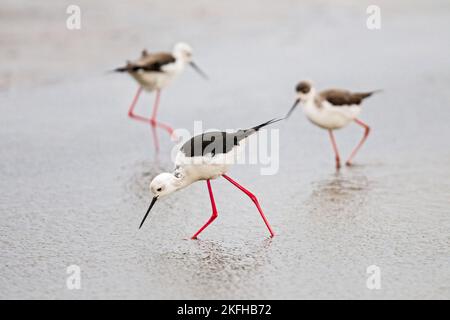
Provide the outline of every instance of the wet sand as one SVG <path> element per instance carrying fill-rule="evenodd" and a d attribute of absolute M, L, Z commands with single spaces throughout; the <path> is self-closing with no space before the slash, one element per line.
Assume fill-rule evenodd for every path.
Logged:
<path fill-rule="evenodd" d="M 6 1 L 0 10 L 0 35 L 2 64 L 0 68 L 0 298 L 57 299 L 108 298 L 165 299 L 284 299 L 324 298 L 383 299 L 450 298 L 450 151 L 448 147 L 450 107 L 450 70 L 448 66 L 450 11 L 449 2 L 381 1 L 382 29 L 376 32 L 366 29 L 366 9 L 370 2 L 299 1 L 250 1 L 236 9 L 236 1 L 212 5 L 207 1 L 194 1 L 174 7 L 174 1 L 119 3 L 79 1 L 82 12 L 82 30 L 69 32 L 65 27 L 65 7 L 60 4 L 34 7 L 19 1 Z M 302 79 L 312 79 L 319 88 L 334 86 L 363 90 L 380 88 L 384 91 L 365 102 L 361 118 L 371 125 L 372 133 L 352 167 L 335 172 L 332 151 L 326 132 L 310 125 L 298 110 L 289 121 L 276 126 L 280 129 L 280 169 L 275 176 L 261 176 L 257 165 L 237 165 L 229 174 L 256 194 L 277 236 L 271 240 L 252 202 L 222 178 L 212 182 L 220 217 L 196 241 L 186 240 L 210 217 L 210 206 L 205 182 L 198 183 L 158 203 L 142 230 L 137 229 L 150 200 L 148 184 L 157 173 L 173 168 L 169 155 L 173 143 L 161 132 L 161 154 L 156 162 L 149 127 L 126 119 L 126 112 L 137 85 L 127 76 L 104 73 L 143 50 L 170 48 L 176 40 L 188 41 L 195 49 L 196 62 L 208 72 L 212 81 L 206 82 L 189 69 L 162 95 L 160 118 L 178 127 L 193 130 L 193 121 L 202 119 L 204 127 L 225 129 L 247 127 L 286 113 L 292 103 L 295 83 Z M 363 131 L 354 125 L 335 134 L 343 156 L 348 155 Z M 66 289 L 66 268 L 73 263 L 81 267 L 82 289 Z M 381 267 L 382 290 L 368 290 L 366 268 L 372 264 Z M 144 95 L 138 111 L 149 114 L 153 96 Z"/>

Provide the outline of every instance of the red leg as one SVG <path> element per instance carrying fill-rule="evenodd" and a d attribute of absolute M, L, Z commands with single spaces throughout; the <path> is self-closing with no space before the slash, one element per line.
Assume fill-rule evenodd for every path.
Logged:
<path fill-rule="evenodd" d="M 271 227 L 270 227 L 269 223 L 264 214 L 255 195 L 250 192 L 250 191 L 246 189 L 228 176 L 227 175 L 223 174 L 224 179 L 225 178 L 235 186 L 246 194 L 253 201 L 257 208 L 269 231 L 272 238 L 275 235 Z"/>
<path fill-rule="evenodd" d="M 353 151 L 351 155 L 348 160 L 347 159 L 346 165 L 349 166 L 352 164 L 351 162 L 355 156 L 366 140 L 370 132 L 370 127 L 362 121 L 358 119 L 355 119 L 355 121 L 358 125 L 362 126 L 365 130 L 364 135 L 359 143 Z"/>
<path fill-rule="evenodd" d="M 330 128 L 329 130 L 329 134 L 332 144 L 335 155 L 336 163 L 336 168 L 339 169 L 340 167 L 340 158 L 336 142 L 334 136 L 333 132 Z"/>
<path fill-rule="evenodd" d="M 155 146 L 155 150 L 157 154 L 159 151 L 159 140 L 156 128 L 153 124 L 151 127 L 152 131 L 153 141 Z"/>
<path fill-rule="evenodd" d="M 207 183 L 208 189 L 211 202 L 212 210 L 212 214 L 210 218 L 205 224 L 205 225 L 200 228 L 192 237 L 191 239 L 197 239 L 197 236 L 209 225 L 216 219 L 218 215 L 214 198 L 210 182 L 209 178 L 207 181 Z"/>
<path fill-rule="evenodd" d="M 159 106 L 160 100 L 160 96 L 161 92 L 159 88 L 156 92 L 155 100 L 152 112 L 152 115 L 150 120 L 152 124 L 156 121 L 156 118 Z"/>
<path fill-rule="evenodd" d="M 152 115 L 149 121 L 151 125 L 152 130 L 152 134 L 156 152 L 158 153 L 159 151 L 159 139 L 157 134 L 156 125 L 157 125 L 156 118 L 157 111 L 159 106 L 160 96 L 160 90 L 158 89 L 155 96 L 155 100 L 152 111 Z"/>
<path fill-rule="evenodd" d="M 171 135 L 172 135 L 174 131 L 173 128 L 168 125 L 164 123 L 155 121 L 156 126 L 160 127 L 160 128 L 164 129 Z"/>
<path fill-rule="evenodd" d="M 171 135 L 173 134 L 173 130 L 169 125 L 159 122 L 156 120 L 157 116 L 157 114 L 160 102 L 160 96 L 161 92 L 159 88 L 156 92 L 156 95 L 154 104 L 152 112 L 152 115 L 150 119 L 150 123 L 153 127 L 156 126 L 160 127 L 166 130 Z"/>
<path fill-rule="evenodd" d="M 129 117 L 135 120 L 146 122 L 148 122 L 148 119 L 144 117 L 137 115 L 134 114 L 134 109 L 138 100 L 143 89 L 142 87 L 139 87 L 134 97 L 129 109 L 128 114 Z"/>
<path fill-rule="evenodd" d="M 136 93 L 128 112 L 128 116 L 133 119 L 136 120 L 148 123 L 149 121 L 152 126 L 158 126 L 164 129 L 170 133 L 168 134 L 173 134 L 173 130 L 169 125 L 156 121 L 156 117 L 159 105 L 160 97 L 160 90 L 157 90 L 156 95 L 154 106 L 152 112 L 152 117 L 149 119 L 145 117 L 138 115 L 134 114 L 134 109 L 138 100 L 143 89 L 142 87 L 139 87 L 137 93 Z"/>

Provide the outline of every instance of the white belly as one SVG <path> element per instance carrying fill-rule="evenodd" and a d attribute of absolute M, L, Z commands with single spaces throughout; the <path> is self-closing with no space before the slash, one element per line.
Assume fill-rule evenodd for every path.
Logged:
<path fill-rule="evenodd" d="M 361 110 L 360 106 L 355 105 L 347 106 L 341 106 L 335 107 L 328 103 L 323 103 L 321 108 L 312 103 L 304 106 L 303 110 L 308 119 L 313 123 L 318 126 L 325 129 L 339 129 L 346 126 L 356 118 L 359 114 Z"/>
<path fill-rule="evenodd" d="M 190 174 L 195 180 L 204 180 L 215 179 L 221 176 L 227 172 L 230 167 L 226 165 L 212 164 L 197 164 L 195 165 L 189 165 L 184 167 L 184 170 Z"/>
<path fill-rule="evenodd" d="M 141 70 L 137 72 L 130 73 L 133 78 L 147 91 L 151 91 L 161 89 L 165 87 L 172 82 L 177 75 L 177 73 L 173 72 L 169 73 L 163 72 L 146 72 Z"/>
<path fill-rule="evenodd" d="M 182 161 L 178 161 L 177 165 L 182 165 L 183 169 L 194 181 L 198 180 L 202 180 L 215 179 L 226 173 L 228 171 L 230 164 L 221 163 L 214 161 L 210 160 L 206 160 L 205 157 L 194 157 L 187 160 Z"/>
<path fill-rule="evenodd" d="M 186 157 L 183 152 L 178 152 L 175 159 L 175 166 L 181 166 L 187 172 L 189 172 L 189 176 L 193 178 L 193 180 L 205 180 L 217 178 L 226 173 L 231 165 L 236 163 L 244 148 L 244 144 L 242 141 L 240 146 L 235 147 L 229 152 L 225 154 L 216 154 L 214 157 L 209 154 L 204 156 L 192 157 Z"/>

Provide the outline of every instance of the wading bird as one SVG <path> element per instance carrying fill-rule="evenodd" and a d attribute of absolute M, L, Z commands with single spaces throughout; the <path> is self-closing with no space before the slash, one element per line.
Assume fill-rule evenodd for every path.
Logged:
<path fill-rule="evenodd" d="M 364 143 L 368 136 L 371 128 L 365 123 L 357 118 L 361 111 L 361 102 L 366 98 L 379 91 L 379 90 L 369 92 L 353 93 L 347 90 L 333 89 L 317 92 L 310 82 L 302 81 L 296 87 L 297 97 L 294 104 L 289 111 L 285 118 L 289 117 L 299 103 L 301 105 L 306 116 L 313 124 L 325 129 L 327 129 L 329 133 L 336 159 L 336 168 L 340 169 L 340 158 L 333 132 L 333 130 L 343 128 L 353 121 L 364 128 L 364 134 L 361 140 L 355 148 L 346 162 L 346 165 L 350 166 L 355 155 Z"/>
<path fill-rule="evenodd" d="M 221 132 L 208 132 L 195 136 L 183 144 L 176 156 L 175 161 L 175 170 L 171 173 L 162 173 L 156 176 L 152 181 L 150 185 L 150 190 L 153 195 L 151 203 L 139 227 L 141 228 L 147 217 L 150 211 L 158 199 L 162 198 L 195 182 L 202 180 L 206 180 L 212 208 L 212 214 L 208 221 L 191 237 L 196 240 L 199 234 L 210 224 L 217 218 L 218 214 L 211 186 L 210 180 L 215 179 L 222 176 L 247 195 L 253 201 L 257 208 L 272 237 L 274 234 L 265 216 L 255 195 L 232 179 L 226 173 L 235 160 L 240 148 L 242 148 L 247 138 L 262 128 L 281 119 L 273 119 L 262 124 L 249 129 L 239 130 L 233 133 Z"/>
<path fill-rule="evenodd" d="M 192 49 L 187 43 L 177 43 L 174 47 L 173 52 L 148 53 L 145 49 L 138 60 L 132 62 L 128 61 L 126 66 L 117 68 L 113 71 L 120 72 L 126 72 L 132 76 L 138 83 L 139 87 L 135 95 L 129 108 L 128 115 L 131 119 L 149 123 L 152 128 L 155 146 L 156 150 L 159 151 L 159 145 L 156 133 L 156 127 L 164 128 L 171 136 L 174 130 L 168 125 L 156 120 L 160 99 L 161 90 L 171 83 L 173 79 L 177 77 L 184 69 L 187 64 L 191 66 L 203 77 L 207 79 L 206 75 L 192 60 Z M 156 91 L 155 101 L 153 106 L 151 118 L 147 118 L 134 113 L 134 109 L 143 89 L 149 92 Z"/>

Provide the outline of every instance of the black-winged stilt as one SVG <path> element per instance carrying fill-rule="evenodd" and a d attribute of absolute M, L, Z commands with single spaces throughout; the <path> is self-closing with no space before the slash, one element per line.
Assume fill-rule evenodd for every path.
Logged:
<path fill-rule="evenodd" d="M 160 150 L 156 132 L 156 126 L 160 127 L 166 130 L 171 136 L 174 130 L 168 125 L 156 120 L 160 99 L 161 90 L 171 83 L 173 79 L 177 77 L 184 69 L 187 64 L 191 65 L 201 76 L 207 79 L 205 74 L 192 60 L 192 49 L 188 44 L 179 42 L 175 45 L 172 53 L 167 52 L 153 53 L 148 53 L 145 49 L 142 53 L 141 57 L 137 60 L 132 62 L 128 61 L 126 66 L 117 68 L 113 71 L 120 72 L 126 72 L 132 76 L 140 85 L 133 99 L 128 112 L 129 117 L 136 120 L 145 122 L 150 124 L 152 128 L 156 151 Z M 147 118 L 134 113 L 134 109 L 143 89 L 149 92 L 156 91 L 155 101 L 153 107 L 151 118 Z"/>
<path fill-rule="evenodd" d="M 196 240 L 199 234 L 210 224 L 217 218 L 218 214 L 211 186 L 210 180 L 215 179 L 222 176 L 247 195 L 255 204 L 272 237 L 274 234 L 265 216 L 255 195 L 235 181 L 226 174 L 230 165 L 234 162 L 239 151 L 246 139 L 261 128 L 273 123 L 282 119 L 273 119 L 260 125 L 244 130 L 239 130 L 233 133 L 221 132 L 208 132 L 195 136 L 183 144 L 176 156 L 175 161 L 175 170 L 171 173 L 161 173 L 153 179 L 150 185 L 150 189 L 153 195 L 151 203 L 139 227 L 141 228 L 150 211 L 157 200 L 185 187 L 197 181 L 206 180 L 212 208 L 212 214 L 208 221 L 191 237 Z"/>
<path fill-rule="evenodd" d="M 328 130 L 336 158 L 336 168 L 340 169 L 340 158 L 333 132 L 333 130 L 343 128 L 353 121 L 364 128 L 365 132 L 361 140 L 355 148 L 346 162 L 346 165 L 350 166 L 355 155 L 364 143 L 368 136 L 371 128 L 365 123 L 357 118 L 361 111 L 361 104 L 363 100 L 379 90 L 367 92 L 355 93 L 345 90 L 333 89 L 317 92 L 310 82 L 302 81 L 296 87 L 297 97 L 294 104 L 285 117 L 288 118 L 299 103 L 300 103 L 307 118 L 314 124 L 324 129 Z"/>

